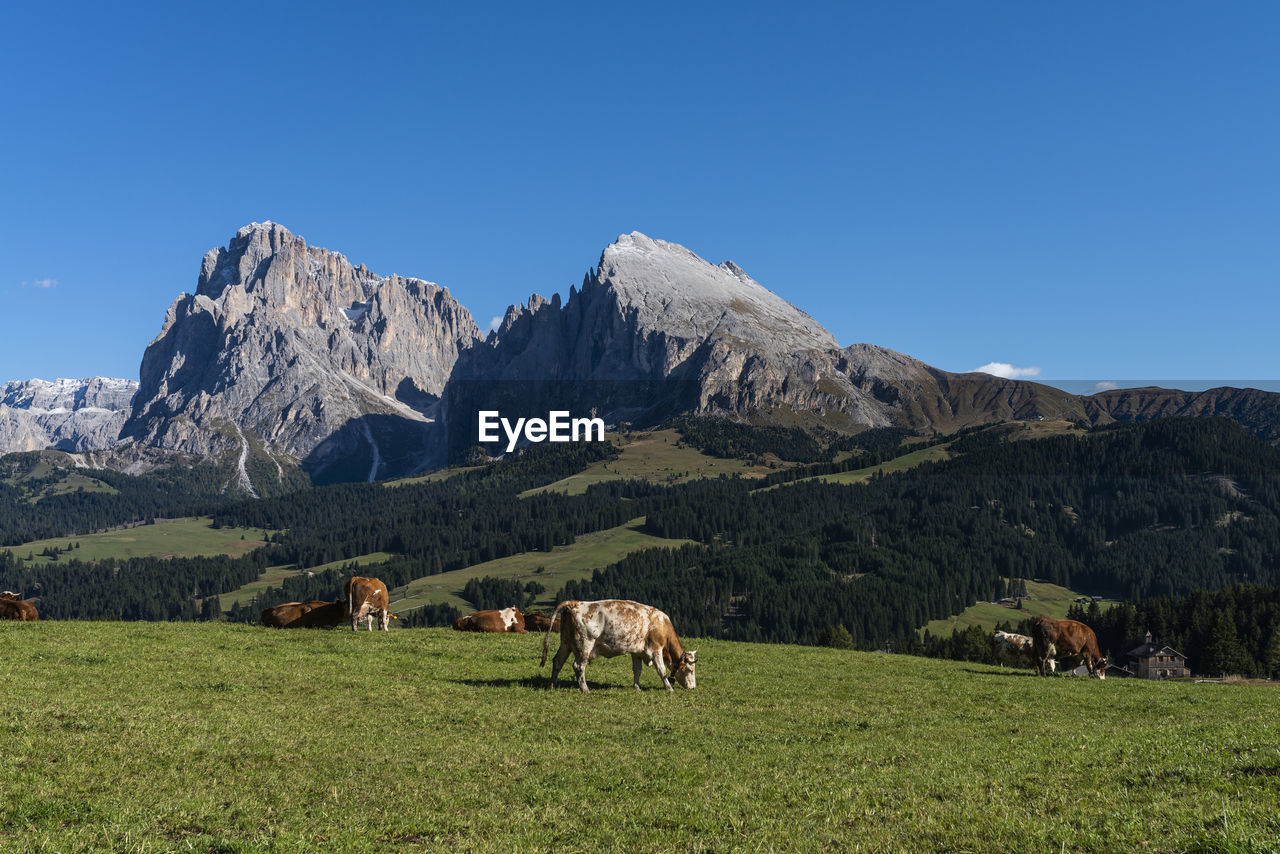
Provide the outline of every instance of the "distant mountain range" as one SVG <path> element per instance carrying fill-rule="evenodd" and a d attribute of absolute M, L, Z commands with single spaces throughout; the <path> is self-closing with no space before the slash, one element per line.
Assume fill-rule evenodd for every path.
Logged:
<path fill-rule="evenodd" d="M 87 379 L 58 379 L 51 382 L 38 379 L 5 383 L 0 390 L 0 452 L 29 451 L 51 448 L 72 452 L 95 450 L 117 443 L 138 386 L 137 381 L 96 377 Z"/>
<path fill-rule="evenodd" d="M 375 274 L 270 222 L 250 224 L 204 258 L 194 294 L 179 294 L 143 356 L 139 382 L 105 379 L 7 384 L 0 408 L 0 452 L 54 447 L 73 452 L 106 450 L 99 460 L 118 468 L 152 467 L 176 455 L 226 458 L 239 466 L 241 490 L 256 494 L 250 471 L 283 473 L 283 465 L 302 465 L 316 481 L 373 480 L 439 467 L 475 443 L 476 409 L 495 409 L 515 415 L 543 414 L 554 408 L 644 427 L 687 412 L 846 432 L 893 424 L 940 432 L 1003 419 L 1067 420 L 1095 424 L 1170 416 L 1227 415 L 1272 443 L 1280 442 L 1280 394 L 1226 387 L 1195 393 L 1156 388 L 1114 390 L 1085 397 L 1040 384 L 977 373 L 948 373 L 895 351 L 865 343 L 842 347 L 817 320 L 774 294 L 730 261 L 714 266 L 684 247 L 635 233 L 619 236 L 565 300 L 538 296 L 508 310 L 498 329 L 483 337 L 471 314 L 445 288 L 424 280 Z"/>

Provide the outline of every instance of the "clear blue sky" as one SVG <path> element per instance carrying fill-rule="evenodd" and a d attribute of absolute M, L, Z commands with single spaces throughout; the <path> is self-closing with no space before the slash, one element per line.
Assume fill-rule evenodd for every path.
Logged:
<path fill-rule="evenodd" d="M 365 9 L 346 4 L 7 4 L 0 16 L 0 293 L 4 293 L 0 380 L 93 374 L 132 377 L 176 294 L 194 289 L 201 256 L 250 221 L 270 219 L 381 274 L 415 275 L 447 285 L 482 325 L 531 293 L 567 292 L 618 233 L 634 230 L 684 244 L 713 263 L 728 259 L 823 322 L 842 344 L 871 341 L 957 372 L 993 362 L 1040 369 L 1039 380 L 1280 379 L 1277 321 L 1280 310 L 1280 3 L 946 3 L 727 4 L 408 4 Z"/>

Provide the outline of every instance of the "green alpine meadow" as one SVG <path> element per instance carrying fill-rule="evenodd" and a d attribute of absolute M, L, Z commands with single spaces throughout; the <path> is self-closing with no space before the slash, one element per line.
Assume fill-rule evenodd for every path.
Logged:
<path fill-rule="evenodd" d="M 582 695 L 562 673 L 559 688 L 547 691 L 549 666 L 539 669 L 542 635 L 469 635 L 442 629 L 283 631 L 222 623 L 64 622 L 0 623 L 0 718 L 4 747 L 0 764 L 0 849 L 17 852 L 678 851 L 1266 852 L 1280 850 L 1280 693 L 1268 685 L 1036 677 L 1028 670 L 900 655 L 683 638 L 699 655 L 698 688 L 666 692 L 650 668 L 635 692 L 628 659 L 596 660 L 587 671 L 592 694 Z"/>

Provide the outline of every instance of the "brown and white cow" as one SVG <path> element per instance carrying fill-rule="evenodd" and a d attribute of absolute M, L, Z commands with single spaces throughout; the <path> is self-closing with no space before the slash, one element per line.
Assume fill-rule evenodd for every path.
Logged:
<path fill-rule="evenodd" d="M 657 608 L 629 600 L 605 600 L 584 602 L 571 600 L 559 604 L 551 616 L 553 621 L 564 611 L 564 616 L 560 622 L 561 644 L 553 660 L 550 687 L 554 687 L 561 669 L 571 651 L 575 656 L 574 671 L 579 688 L 585 693 L 589 691 L 585 677 L 586 664 L 598 657 L 608 658 L 624 654 L 631 654 L 633 665 L 633 685 L 637 690 L 643 665 L 649 664 L 654 667 L 667 690 L 672 690 L 669 674 L 685 689 L 695 689 L 696 650 L 684 650 L 667 615 Z M 544 637 L 541 666 L 546 663 L 551 628 Z"/>
<path fill-rule="evenodd" d="M 344 598 L 346 605 L 346 614 L 351 618 L 353 631 L 357 630 L 360 620 L 367 620 L 368 631 L 373 631 L 373 618 L 376 613 L 379 617 L 380 627 L 383 631 L 389 631 L 389 622 L 392 617 L 389 607 L 389 594 L 385 585 L 380 579 L 355 576 L 349 579 L 344 586 Z"/>
<path fill-rule="evenodd" d="M 560 619 L 553 620 L 545 615 L 541 614 L 524 614 L 525 629 L 529 632 L 545 632 L 549 629 L 554 632 L 560 631 Z"/>
<path fill-rule="evenodd" d="M 0 619 L 5 619 L 19 621 L 40 621 L 37 610 L 32 603 L 21 599 L 20 595 L 9 591 L 0 593 Z"/>
<path fill-rule="evenodd" d="M 991 638 L 993 657 L 1002 667 L 1005 663 L 1017 666 L 1036 667 L 1033 649 L 1033 641 L 1032 637 L 996 630 Z"/>
<path fill-rule="evenodd" d="M 454 630 L 463 631 L 501 633 L 507 632 L 518 633 L 527 633 L 525 617 L 517 607 L 511 607 L 498 610 L 482 610 L 460 618 L 452 624 Z"/>
<path fill-rule="evenodd" d="M 1043 677 L 1050 674 L 1049 661 L 1055 658 L 1067 658 L 1073 670 L 1078 664 L 1083 664 L 1091 676 L 1105 680 L 1105 672 L 1108 665 L 1107 659 L 1101 655 L 1095 634 L 1091 628 L 1084 624 L 1074 620 L 1039 617 L 1033 627 L 1033 654 L 1038 671 Z"/>

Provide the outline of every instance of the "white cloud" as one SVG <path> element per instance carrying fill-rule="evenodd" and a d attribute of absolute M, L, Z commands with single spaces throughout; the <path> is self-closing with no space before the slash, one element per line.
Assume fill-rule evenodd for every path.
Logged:
<path fill-rule="evenodd" d="M 20 285 L 25 288 L 29 286 L 41 289 L 49 289 L 55 287 L 59 282 L 55 279 L 51 278 L 35 279 L 32 282 L 24 281 Z"/>
<path fill-rule="evenodd" d="M 1118 382 L 1113 381 L 1100 381 L 1093 386 L 1090 393 L 1096 393 L 1104 391 L 1114 390 L 1119 388 Z"/>
<path fill-rule="evenodd" d="M 494 316 L 488 325 L 486 332 L 494 332 L 500 327 L 503 319 L 502 316 Z"/>
<path fill-rule="evenodd" d="M 991 362 L 973 370 L 973 372 L 980 372 L 1011 379 L 1018 379 L 1038 376 L 1041 372 L 1041 367 L 1016 367 L 1009 363 Z"/>

